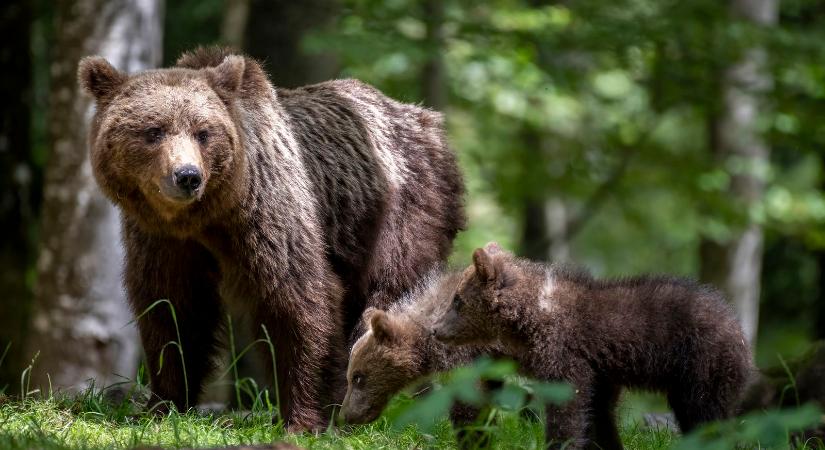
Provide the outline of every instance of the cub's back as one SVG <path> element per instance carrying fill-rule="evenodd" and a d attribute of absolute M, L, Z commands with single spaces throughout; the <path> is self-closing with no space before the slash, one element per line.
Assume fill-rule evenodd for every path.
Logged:
<path fill-rule="evenodd" d="M 592 288 L 592 304 L 584 307 L 591 331 L 604 336 L 605 340 L 616 352 L 616 364 L 639 368 L 641 373 L 652 375 L 676 374 L 698 365 L 742 367 L 750 365 L 750 353 L 734 311 L 717 289 L 685 278 L 662 276 L 644 276 L 617 280 L 596 282 Z"/>

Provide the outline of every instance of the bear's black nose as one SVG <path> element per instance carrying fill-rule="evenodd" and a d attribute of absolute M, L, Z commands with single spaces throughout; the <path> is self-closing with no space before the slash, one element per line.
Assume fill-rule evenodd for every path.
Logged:
<path fill-rule="evenodd" d="M 194 193 L 202 183 L 202 177 L 200 169 L 192 165 L 186 165 L 180 168 L 179 168 L 174 171 L 174 181 L 176 186 L 182 191 L 190 195 Z"/>

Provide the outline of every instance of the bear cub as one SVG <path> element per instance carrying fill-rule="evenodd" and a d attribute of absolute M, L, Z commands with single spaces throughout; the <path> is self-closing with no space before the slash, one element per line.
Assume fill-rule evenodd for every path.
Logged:
<path fill-rule="evenodd" d="M 347 373 L 348 386 L 340 414 L 345 422 L 355 424 L 371 422 L 379 416 L 391 397 L 406 386 L 429 375 L 471 363 L 476 358 L 482 355 L 499 355 L 493 345 L 471 346 L 452 346 L 437 341 L 432 335 L 432 319 L 438 316 L 437 309 L 445 307 L 453 296 L 461 274 L 456 272 L 439 273 L 433 272 L 422 280 L 419 285 L 386 311 L 369 307 L 364 313 L 363 321 L 368 327 L 367 331 L 357 340 L 351 351 Z M 466 424 L 475 419 L 477 411 L 473 408 L 459 405 L 451 411 L 451 418 L 455 424 Z M 460 435 L 459 440 L 474 437 Z"/>
<path fill-rule="evenodd" d="M 753 371 L 751 352 L 732 310 L 716 289 L 686 279 L 660 276 L 644 276 L 613 280 L 598 280 L 585 273 L 517 258 L 492 243 L 473 253 L 473 264 L 462 273 L 450 305 L 436 321 L 432 331 L 438 340 L 456 345 L 463 344 L 488 345 L 499 342 L 502 351 L 516 360 L 526 374 L 544 380 L 570 382 L 576 390 L 575 397 L 563 406 L 547 406 L 546 437 L 551 446 L 570 448 L 593 446 L 604 449 L 622 449 L 614 417 L 614 410 L 622 387 L 646 389 L 665 393 L 683 432 L 689 432 L 701 423 L 727 418 L 731 415 Z"/>

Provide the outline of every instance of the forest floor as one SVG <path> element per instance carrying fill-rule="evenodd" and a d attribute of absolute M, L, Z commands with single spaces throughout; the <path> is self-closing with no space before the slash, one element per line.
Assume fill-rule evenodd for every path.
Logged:
<path fill-rule="evenodd" d="M 191 412 L 186 414 L 170 413 L 162 416 L 140 411 L 133 403 L 127 402 L 117 405 L 104 401 L 102 396 L 86 394 L 70 398 L 24 399 L 0 398 L 0 449 L 94 449 L 171 448 L 210 448 L 237 445 L 265 444 L 284 441 L 310 449 L 448 449 L 457 448 L 453 428 L 446 419 L 438 421 L 429 434 L 420 432 L 414 425 L 396 431 L 384 416 L 373 424 L 343 429 L 331 429 L 317 435 L 286 434 L 281 426 L 273 425 L 267 412 L 214 414 Z M 652 429 L 641 424 L 639 411 L 634 409 L 634 405 L 648 408 L 651 399 L 641 396 L 624 402 L 619 411 L 621 419 L 621 435 L 625 448 L 633 450 L 671 449 L 686 441 L 666 428 Z M 491 434 L 490 449 L 542 449 L 542 424 L 518 414 L 499 412 L 489 429 Z M 758 445 L 736 446 L 743 449 L 790 448 L 784 445 L 771 447 Z M 688 446 L 692 449 L 723 449 L 732 447 L 714 445 Z M 820 443 L 810 443 L 794 448 L 803 449 L 825 449 Z M 389 409 L 404 401 L 397 399 Z"/>
<path fill-rule="evenodd" d="M 218 447 L 243 444 L 259 444 L 285 441 L 310 449 L 456 449 L 456 441 L 452 427 L 446 419 L 439 421 L 431 434 L 420 433 L 413 425 L 399 431 L 394 430 L 387 419 L 382 418 L 372 424 L 344 429 L 331 429 L 318 435 L 304 435 L 286 434 L 282 428 L 272 424 L 268 414 L 232 413 L 219 415 L 196 413 L 180 414 L 172 413 L 159 417 L 147 413 L 136 414 L 131 407 L 106 405 L 99 397 L 82 396 L 74 398 L 39 400 L 5 400 L 0 406 L 0 449 L 128 449 L 138 447 L 188 448 Z M 542 448 L 543 427 L 539 421 L 525 419 L 514 413 L 501 413 L 491 428 L 491 448 L 506 449 L 514 448 L 533 449 Z M 657 431 L 634 424 L 624 424 L 622 431 L 622 439 L 627 449 L 649 450 L 669 448 L 679 438 L 668 430 Z"/>

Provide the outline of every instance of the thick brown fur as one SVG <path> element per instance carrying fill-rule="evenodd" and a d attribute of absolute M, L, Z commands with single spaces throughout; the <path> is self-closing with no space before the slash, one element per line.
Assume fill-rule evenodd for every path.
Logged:
<path fill-rule="evenodd" d="M 646 389 L 665 393 L 683 432 L 689 432 L 701 423 L 725 418 L 731 415 L 753 370 L 751 353 L 732 310 L 716 289 L 686 279 L 660 276 L 645 276 L 614 280 L 597 280 L 584 272 L 535 263 L 515 257 L 493 243 L 482 249 L 477 249 L 473 256 L 474 264 L 464 271 L 450 308 L 435 322 L 434 333 L 439 340 L 455 344 L 488 344 L 500 341 L 502 351 L 515 358 L 529 375 L 545 380 L 570 382 L 577 389 L 574 399 L 562 407 L 548 407 L 547 440 L 553 447 L 567 443 L 567 448 L 622 449 L 613 412 L 622 387 Z"/>
<path fill-rule="evenodd" d="M 352 348 L 347 371 L 347 391 L 341 410 L 341 417 L 345 422 L 356 424 L 371 422 L 379 416 L 391 397 L 406 387 L 435 373 L 445 371 L 468 364 L 481 355 L 499 356 L 495 346 L 453 346 L 436 341 L 432 335 L 432 319 L 440 315 L 439 308 L 445 308 L 454 294 L 456 286 L 461 274 L 457 272 L 442 273 L 434 271 L 387 311 L 369 308 L 364 312 L 364 321 L 368 327 Z M 450 413 L 454 425 L 463 426 L 476 419 L 478 411 L 466 405 L 456 405 Z M 474 441 L 483 437 L 459 432 L 459 441 Z"/>
<path fill-rule="evenodd" d="M 176 67 L 125 76 L 99 57 L 84 58 L 79 65 L 79 82 L 96 100 L 97 108 L 89 136 L 93 172 L 103 192 L 121 208 L 126 256 L 125 282 L 132 308 L 138 315 L 158 299 L 168 299 L 175 308 L 183 347 L 189 391 L 184 388 L 183 366 L 168 348 L 161 368 L 160 353 L 167 343 L 178 339 L 167 307 L 157 307 L 138 321 L 156 395 L 183 409 L 196 402 L 215 348 L 225 303 L 231 300 L 248 310 L 261 337 L 264 326 L 276 351 L 278 390 L 282 414 L 292 429 L 322 428 L 331 414 L 323 407 L 340 401 L 345 387 L 344 368 L 348 340 L 365 306 L 385 307 L 446 258 L 456 232 L 463 227 L 462 184 L 455 159 L 444 140 L 440 113 L 396 102 L 357 80 L 332 81 L 293 90 L 274 89 L 258 62 L 216 47 L 183 54 Z M 202 182 L 182 198 L 176 172 L 183 163 L 200 171 Z"/>

